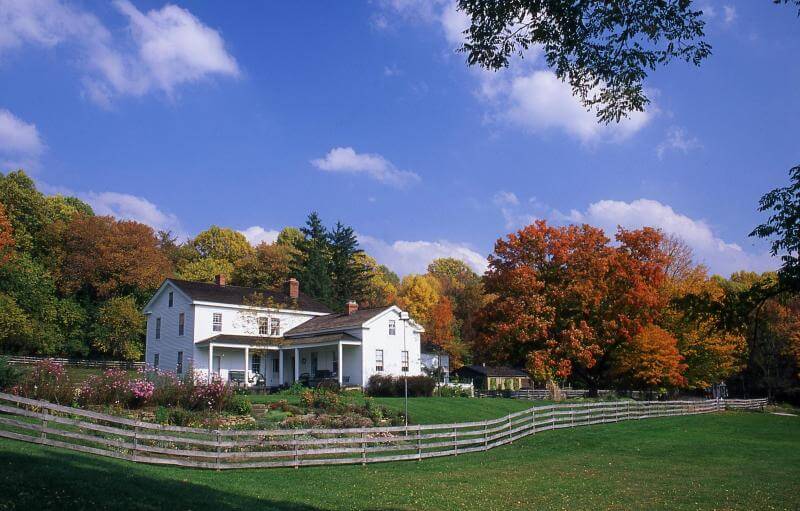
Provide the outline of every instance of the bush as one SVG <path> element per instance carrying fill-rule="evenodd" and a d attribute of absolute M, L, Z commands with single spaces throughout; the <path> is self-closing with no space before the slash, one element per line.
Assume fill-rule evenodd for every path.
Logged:
<path fill-rule="evenodd" d="M 233 394 L 225 407 L 225 411 L 238 415 L 249 415 L 252 411 L 252 405 L 249 399 L 243 395 L 239 394 Z"/>
<path fill-rule="evenodd" d="M 463 387 L 452 385 L 441 385 L 436 388 L 435 394 L 440 397 L 471 397 L 471 393 L 469 389 Z"/>
<path fill-rule="evenodd" d="M 23 376 L 23 372 L 18 368 L 10 363 L 9 362 L 7 357 L 0 357 L 0 390 L 6 390 L 18 384 Z"/>
<path fill-rule="evenodd" d="M 399 397 L 404 395 L 404 378 L 387 375 L 372 375 L 368 381 L 367 392 L 368 396 L 383 397 Z M 407 377 L 408 391 L 408 395 L 414 397 L 427 397 L 432 396 L 436 383 L 433 378 L 426 376 L 411 376 Z"/>
<path fill-rule="evenodd" d="M 233 395 L 231 387 L 219 379 L 215 379 L 210 383 L 194 383 L 191 393 L 188 399 L 189 408 L 192 410 L 213 410 L 218 412 L 223 410 Z"/>
<path fill-rule="evenodd" d="M 125 371 L 121 370 L 109 369 L 98 375 L 87 378 L 79 389 L 78 398 L 78 402 L 82 405 L 105 405 L 128 406 L 134 403 L 133 393 L 129 376 Z M 152 397 L 152 390 L 149 395 Z"/>
<path fill-rule="evenodd" d="M 19 383 L 11 389 L 12 393 L 28 398 L 49 401 L 57 404 L 66 405 L 72 404 L 75 398 L 75 390 L 69 379 L 66 371 L 62 365 L 51 360 L 42 360 L 34 364 L 32 370 L 28 372 L 21 378 Z"/>
<path fill-rule="evenodd" d="M 336 392 L 338 393 L 341 389 L 337 379 L 328 378 L 322 380 L 317 384 L 315 388 L 325 390 Z"/>

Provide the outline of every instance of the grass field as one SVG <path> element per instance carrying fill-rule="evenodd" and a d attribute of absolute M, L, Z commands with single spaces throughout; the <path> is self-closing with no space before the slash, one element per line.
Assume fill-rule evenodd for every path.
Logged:
<path fill-rule="evenodd" d="M 500 417 L 512 412 L 524 410 L 533 406 L 533 402 L 521 400 L 497 398 L 486 399 L 422 397 L 424 398 L 409 398 L 409 418 L 411 424 L 425 424 L 448 423 L 487 420 Z M 283 394 L 268 394 L 266 395 L 252 395 L 247 397 L 254 403 L 269 403 L 284 399 L 293 404 L 298 404 L 300 400 L 299 396 Z M 376 403 L 382 404 L 394 410 L 403 411 L 404 407 L 404 398 L 391 398 L 379 397 L 374 399 Z M 347 398 L 357 402 L 363 402 L 363 395 L 359 393 L 354 393 Z M 543 404 L 540 400 L 537 404 Z"/>
<path fill-rule="evenodd" d="M 730 412 L 721 414 L 653 419 L 546 432 L 491 451 L 432 460 L 371 465 L 218 472 L 141 465 L 0 439 L 0 509 L 190 509 L 194 510 L 255 509 L 323 510 L 348 509 L 800 509 L 800 418 L 756 413 Z"/>

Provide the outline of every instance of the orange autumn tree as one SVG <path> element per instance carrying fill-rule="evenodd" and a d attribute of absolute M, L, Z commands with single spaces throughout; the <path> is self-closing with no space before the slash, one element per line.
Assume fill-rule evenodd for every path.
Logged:
<path fill-rule="evenodd" d="M 613 372 L 614 376 L 627 383 L 629 387 L 636 388 L 654 389 L 668 387 L 680 387 L 686 385 L 686 380 L 683 374 L 687 367 L 677 347 L 677 340 L 667 331 L 655 325 L 646 325 L 627 342 L 622 345 L 616 355 Z"/>
<path fill-rule="evenodd" d="M 429 323 L 426 327 L 425 337 L 429 342 L 450 355 L 450 365 L 453 370 L 463 365 L 463 360 L 466 353 L 466 348 L 459 338 L 458 323 L 454 314 L 452 300 L 446 296 L 442 296 L 438 302 L 431 308 Z"/>
<path fill-rule="evenodd" d="M 4 205 L 0 202 L 0 265 L 4 264 L 10 257 L 15 244 L 12 225 L 6 214 Z"/>
<path fill-rule="evenodd" d="M 482 310 L 479 317 L 480 335 L 475 347 L 479 357 L 492 362 L 527 366 L 538 381 L 556 378 L 574 378 L 595 389 L 610 379 L 614 353 L 619 346 L 631 340 L 646 325 L 654 322 L 664 304 L 664 297 L 658 290 L 663 282 L 667 257 L 660 247 L 663 237 L 659 231 L 649 228 L 631 231 L 619 229 L 616 235 L 616 244 L 612 245 L 602 230 L 588 225 L 555 227 L 541 220 L 497 241 L 484 280 L 486 291 L 494 297 Z"/>

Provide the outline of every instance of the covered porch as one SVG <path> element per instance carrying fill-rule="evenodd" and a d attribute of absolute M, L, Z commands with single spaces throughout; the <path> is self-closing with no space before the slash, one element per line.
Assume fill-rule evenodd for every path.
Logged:
<path fill-rule="evenodd" d="M 362 386 L 361 339 L 342 333 L 300 338 L 269 338 L 246 336 L 218 336 L 196 343 L 196 362 L 205 367 L 196 367 L 201 373 L 205 372 L 209 380 L 217 377 L 224 381 L 247 387 L 257 387 L 275 388 L 296 382 L 328 378 L 336 379 L 341 386 Z"/>

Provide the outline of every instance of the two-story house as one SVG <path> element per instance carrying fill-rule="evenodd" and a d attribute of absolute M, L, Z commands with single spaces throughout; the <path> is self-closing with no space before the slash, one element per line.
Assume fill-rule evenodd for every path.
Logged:
<path fill-rule="evenodd" d="M 269 388 L 293 383 L 305 374 L 312 378 L 320 371 L 330 372 L 343 386 L 364 386 L 372 374 L 420 375 L 420 335 L 424 330 L 405 312 L 395 306 L 359 310 L 355 302 L 348 303 L 346 312 L 334 313 L 322 303 L 300 292 L 298 280 L 291 278 L 282 292 L 226 285 L 224 276 L 218 276 L 214 284 L 173 279 L 165 280 L 143 310 L 147 318 L 146 363 L 153 367 L 182 374 L 190 368 L 209 379 L 217 376 L 227 381 L 231 372 L 245 375 L 245 382 L 253 383 L 257 372 Z"/>

